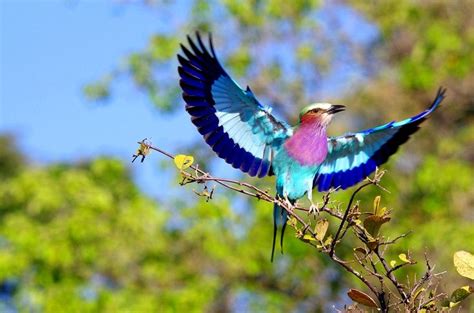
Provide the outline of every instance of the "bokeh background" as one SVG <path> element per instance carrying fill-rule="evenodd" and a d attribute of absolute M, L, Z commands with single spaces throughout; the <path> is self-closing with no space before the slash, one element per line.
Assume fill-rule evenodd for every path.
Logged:
<path fill-rule="evenodd" d="M 216 159 L 190 122 L 179 94 L 176 53 L 187 34 L 212 32 L 217 53 L 225 67 L 242 86 L 249 85 L 262 103 L 272 105 L 277 115 L 293 123 L 302 106 L 317 101 L 345 104 L 348 108 L 329 128 L 332 135 L 363 129 L 418 113 L 429 105 L 440 85 L 447 87 L 447 97 L 442 106 L 384 167 L 388 171 L 383 182 L 391 193 L 373 189 L 360 195 L 361 207 L 370 209 L 373 196 L 382 194 L 382 204 L 393 210 L 393 221 L 383 230 L 386 238 L 413 231 L 390 251 L 393 256 L 410 251 L 420 264 L 400 274 L 411 278 L 423 272 L 423 256 L 426 252 L 439 271 L 446 271 L 440 288 L 447 292 L 469 283 L 455 272 L 451 257 L 456 250 L 474 251 L 473 207 L 474 203 L 474 1 L 467 0 L 308 1 L 264 0 L 242 1 L 218 0 L 159 1 L 1 0 L 0 5 L 0 312 L 279 312 L 328 312 L 350 303 L 345 291 L 360 284 L 288 232 L 285 253 L 269 263 L 272 229 L 271 205 L 217 188 L 215 198 L 208 203 L 193 194 L 195 187 L 179 187 L 177 171 L 170 161 L 154 153 L 142 164 L 130 163 L 137 141 L 146 137 L 168 152 L 193 154 L 200 166 L 219 176 L 244 180 L 265 188 L 273 188 L 273 178 L 255 181 Z M 349 192 L 340 192 L 336 199 L 347 204 Z M 472 300 L 460 309 L 468 313 L 473 308 Z M 340 255 L 351 255 L 350 242 Z"/>

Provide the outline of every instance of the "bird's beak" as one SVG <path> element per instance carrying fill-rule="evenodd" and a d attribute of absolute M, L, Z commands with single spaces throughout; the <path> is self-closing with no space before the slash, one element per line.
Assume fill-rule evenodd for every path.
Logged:
<path fill-rule="evenodd" d="M 343 105 L 332 105 L 327 112 L 330 114 L 334 114 L 345 110 L 345 106 Z"/>

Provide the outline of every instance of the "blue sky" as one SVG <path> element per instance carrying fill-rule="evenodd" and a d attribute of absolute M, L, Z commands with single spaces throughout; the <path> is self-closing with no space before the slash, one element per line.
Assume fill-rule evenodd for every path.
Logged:
<path fill-rule="evenodd" d="M 128 54 L 146 47 L 150 36 L 159 30 L 169 29 L 179 24 L 179 18 L 186 18 L 186 14 L 174 14 L 186 9 L 184 2 L 167 9 L 171 12 L 160 13 L 140 4 L 124 4 L 119 1 L 102 1 L 46 0 L 42 1 L 0 0 L 0 133 L 12 133 L 17 137 L 20 148 L 27 154 L 32 162 L 42 164 L 59 161 L 74 161 L 102 155 L 114 156 L 129 162 L 136 147 L 136 141 L 150 136 L 153 143 L 173 153 L 178 153 L 181 148 L 199 138 L 184 109 L 170 115 L 161 115 L 153 107 L 148 97 L 135 88 L 130 79 L 122 78 L 114 83 L 111 102 L 97 105 L 86 100 L 82 93 L 82 86 L 94 81 L 119 65 Z M 167 196 L 169 179 L 163 179 L 163 171 L 157 165 L 162 158 L 157 156 L 142 164 L 131 165 L 138 184 L 148 193 L 163 199 Z M 335 11 L 343 29 L 353 29 L 355 24 L 360 31 L 353 35 L 362 42 L 377 35 L 375 27 L 363 21 L 346 7 L 338 6 Z M 342 68 L 325 82 L 333 88 L 342 76 L 349 85 L 352 72 Z M 217 174 L 238 175 L 221 161 L 217 161 Z M 322 10 L 317 18 L 324 19 L 327 14 Z M 170 16 L 166 21 L 159 16 Z"/>
<path fill-rule="evenodd" d="M 87 101 L 82 94 L 81 88 L 85 84 L 93 81 L 115 67 L 124 56 L 145 46 L 149 38 L 162 24 L 153 11 L 139 5 L 122 5 L 107 1 L 96 2 L 78 1 L 4 1 L 0 2 L 0 43 L 1 47 L 0 66 L 0 133 L 9 132 L 17 136 L 20 147 L 33 162 L 42 164 L 57 161 L 79 160 L 99 155 L 112 155 L 128 161 L 136 148 L 135 142 L 147 136 L 164 148 L 173 151 L 196 138 L 191 123 L 183 123 L 185 113 L 162 116 L 153 109 L 147 97 L 141 93 L 128 81 L 123 79 L 114 85 L 113 96 L 111 103 L 99 105 Z M 143 188 L 155 196 L 161 194 L 155 189 L 158 172 L 157 163 L 149 161 L 140 166 L 133 166 L 135 175 Z M 172 131 L 178 127 L 181 132 Z"/>

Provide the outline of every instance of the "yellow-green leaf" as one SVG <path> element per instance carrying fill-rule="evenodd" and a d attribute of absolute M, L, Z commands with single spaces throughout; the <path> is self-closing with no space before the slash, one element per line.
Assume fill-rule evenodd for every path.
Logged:
<path fill-rule="evenodd" d="M 333 241 L 332 236 L 328 236 L 330 237 L 327 237 L 326 241 L 325 239 L 324 245 L 327 246 L 331 245 L 332 241 Z"/>
<path fill-rule="evenodd" d="M 385 215 L 386 215 L 387 209 L 386 207 L 382 207 L 384 208 L 379 208 L 377 214 L 377 216 L 382 217 Z"/>
<path fill-rule="evenodd" d="M 348 293 L 348 296 L 354 301 L 360 304 L 370 307 L 377 308 L 377 304 L 370 296 L 363 292 L 355 289 L 350 289 Z"/>
<path fill-rule="evenodd" d="M 291 216 L 292 217 L 288 217 L 288 219 L 287 223 L 289 226 L 296 227 L 298 222 L 297 223 L 297 219 L 295 217 Z"/>
<path fill-rule="evenodd" d="M 316 240 L 313 236 L 309 234 L 305 234 L 302 239 L 305 241 L 316 241 Z"/>
<path fill-rule="evenodd" d="M 453 302 L 448 299 L 443 299 L 445 300 L 442 300 L 440 304 L 441 304 L 441 307 L 452 308 L 458 305 L 461 302 Z"/>
<path fill-rule="evenodd" d="M 318 220 L 315 227 L 316 239 L 320 241 L 322 241 L 324 238 L 328 229 L 329 223 L 327 219 L 321 219 L 323 220 Z"/>
<path fill-rule="evenodd" d="M 390 265 L 392 268 L 396 266 L 396 261 L 395 260 L 391 260 L 390 263 Z"/>
<path fill-rule="evenodd" d="M 378 213 L 378 209 L 380 204 L 381 197 L 380 196 L 376 196 L 374 200 L 373 206 L 374 210 L 373 211 L 375 215 L 379 215 L 376 213 Z"/>
<path fill-rule="evenodd" d="M 436 302 L 433 300 L 431 301 L 430 301 L 422 306 L 424 307 L 422 308 L 431 309 L 435 306 Z M 442 303 L 444 302 L 441 302 L 442 307 L 443 305 Z M 431 292 L 430 295 L 432 295 Z M 448 302 L 449 304 L 449 301 Z"/>
<path fill-rule="evenodd" d="M 450 301 L 454 303 L 457 303 L 463 300 L 468 297 L 468 296 L 474 292 L 474 290 L 472 287 L 468 286 L 464 286 L 455 290 L 451 295 Z"/>
<path fill-rule="evenodd" d="M 413 299 L 417 299 L 420 294 L 427 289 L 423 288 L 421 288 L 417 290 L 413 297 Z"/>
<path fill-rule="evenodd" d="M 451 302 L 450 300 L 449 304 L 449 308 L 452 308 L 458 305 L 460 302 Z"/>
<path fill-rule="evenodd" d="M 378 216 L 379 217 L 384 217 L 384 216 L 386 213 L 387 209 L 386 207 L 380 208 L 380 204 L 381 198 L 380 196 L 376 196 L 374 200 L 374 215 Z"/>
<path fill-rule="evenodd" d="M 194 158 L 193 156 L 178 154 L 180 155 L 176 155 L 174 159 L 174 162 L 176 166 L 179 170 L 183 170 L 189 167 L 193 164 L 194 160 Z"/>
<path fill-rule="evenodd" d="M 474 255 L 468 252 L 464 251 L 458 251 L 454 254 L 453 258 L 454 264 L 456 268 L 456 269 L 460 275 L 472 279 L 470 280 L 474 280 Z"/>
<path fill-rule="evenodd" d="M 404 253 L 400 254 L 398 255 L 400 256 L 398 256 L 400 260 L 406 263 L 410 263 L 410 261 L 408 259 L 406 254 Z"/>

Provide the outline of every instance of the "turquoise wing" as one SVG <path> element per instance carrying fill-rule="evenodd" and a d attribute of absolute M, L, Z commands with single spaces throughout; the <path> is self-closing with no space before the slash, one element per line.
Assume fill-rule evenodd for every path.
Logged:
<path fill-rule="evenodd" d="M 180 84 L 187 111 L 191 116 L 192 121 L 207 142 L 218 155 L 235 168 L 238 168 L 252 176 L 262 177 L 271 173 L 271 166 L 275 149 L 291 134 L 291 128 L 284 122 L 278 120 L 271 113 L 271 109 L 260 104 L 248 87 L 244 90 L 228 75 L 220 64 L 214 51 L 211 37 L 209 36 L 209 51 L 202 41 L 200 35 L 196 33 L 197 43 L 188 36 L 189 49 L 181 45 L 183 55 L 178 55 L 179 66 L 178 71 L 181 78 Z"/>
<path fill-rule="evenodd" d="M 445 96 L 445 89 L 440 88 L 435 99 L 432 104 L 428 109 L 413 117 L 397 122 L 392 122 L 373 128 L 356 133 L 351 133 L 341 136 L 328 138 L 328 154 L 325 160 L 321 166 L 314 181 L 314 186 L 317 186 L 319 191 L 326 191 L 333 187 L 340 187 L 343 189 L 353 186 L 375 171 L 376 167 L 386 162 L 390 156 L 396 152 L 399 146 L 406 142 L 412 134 L 418 130 L 420 125 L 440 104 Z"/>

